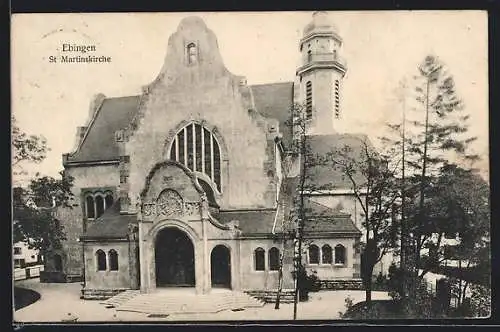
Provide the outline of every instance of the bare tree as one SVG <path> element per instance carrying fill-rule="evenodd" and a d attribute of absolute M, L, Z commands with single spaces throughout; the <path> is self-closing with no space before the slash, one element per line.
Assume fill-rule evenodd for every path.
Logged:
<path fill-rule="evenodd" d="M 340 170 L 350 183 L 355 198 L 361 206 L 364 218 L 362 223 L 365 233 L 364 246 L 361 258 L 361 271 L 366 293 L 366 301 L 370 304 L 371 300 L 372 278 L 374 267 L 389 251 L 397 245 L 398 224 L 394 217 L 398 210 L 398 204 L 400 197 L 399 183 L 394 171 L 399 167 L 400 159 L 397 149 L 391 148 L 385 156 L 378 152 L 372 147 L 367 138 L 357 138 L 358 143 L 355 147 L 347 145 L 328 154 L 324 160 L 335 169 Z"/>

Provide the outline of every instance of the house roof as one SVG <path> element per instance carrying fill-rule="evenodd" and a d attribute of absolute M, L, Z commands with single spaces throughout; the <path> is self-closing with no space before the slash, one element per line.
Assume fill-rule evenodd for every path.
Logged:
<path fill-rule="evenodd" d="M 351 218 L 350 214 L 334 209 L 312 200 L 306 197 L 305 200 L 305 208 L 309 216 L 305 224 L 304 231 L 306 233 L 331 233 L 354 234 L 361 234 L 360 230 L 355 225 Z"/>
<path fill-rule="evenodd" d="M 366 135 L 360 134 L 333 134 L 329 135 L 315 135 L 309 136 L 310 147 L 313 154 L 324 156 L 331 152 L 338 152 L 342 151 L 343 155 L 350 159 L 357 160 L 364 160 L 363 155 L 366 141 L 367 149 L 373 149 L 371 143 Z M 307 172 L 308 175 L 307 184 L 313 188 L 322 189 L 343 189 L 352 187 L 352 182 L 344 173 L 341 168 L 335 167 L 331 164 L 321 164 L 312 166 Z M 366 180 L 360 172 L 354 172 L 353 177 L 358 186 L 362 186 Z"/>
<path fill-rule="evenodd" d="M 115 160 L 119 158 L 118 146 L 115 142 L 115 131 L 124 128 L 129 125 L 137 111 L 139 102 L 139 96 L 130 96 L 126 97 L 110 98 L 105 99 L 97 112 L 94 120 L 91 124 L 82 143 L 79 148 L 75 153 L 68 156 L 68 162 L 103 161 Z"/>
<path fill-rule="evenodd" d="M 234 220 L 239 221 L 238 226 L 243 235 L 250 235 L 271 234 L 276 214 L 276 210 L 250 210 L 246 211 L 223 211 L 214 216 L 217 219 L 223 223 L 228 223 Z M 280 231 L 278 228 L 276 231 Z"/>
<path fill-rule="evenodd" d="M 290 108 L 293 104 L 293 82 L 284 82 L 282 83 L 278 83 L 255 85 L 250 86 L 252 92 L 256 110 L 265 117 L 275 119 L 279 121 L 279 128 L 285 142 L 290 142 L 291 138 L 291 129 L 286 125 L 286 121 L 290 118 Z"/>
<path fill-rule="evenodd" d="M 124 215 L 120 214 L 120 208 L 119 201 L 115 201 L 115 203 L 108 209 L 104 213 L 104 214 L 89 224 L 88 228 L 82 237 L 82 239 L 113 239 L 126 237 L 129 232 L 129 224 L 137 224 L 137 215 Z"/>
<path fill-rule="evenodd" d="M 115 142 L 114 134 L 117 130 L 122 129 L 128 126 L 137 112 L 139 103 L 140 96 L 126 96 L 128 97 L 106 98 L 96 113 L 95 119 L 92 121 L 84 139 L 80 146 L 76 152 L 68 156 L 68 162 L 108 161 L 115 160 L 119 158 L 118 148 Z M 285 121 L 288 119 L 290 106 L 293 104 L 293 82 L 287 82 L 283 83 L 279 83 L 255 85 L 250 85 L 257 111 L 265 117 L 272 118 L 279 121 L 281 131 L 285 140 L 290 138 L 289 128 L 285 125 Z"/>

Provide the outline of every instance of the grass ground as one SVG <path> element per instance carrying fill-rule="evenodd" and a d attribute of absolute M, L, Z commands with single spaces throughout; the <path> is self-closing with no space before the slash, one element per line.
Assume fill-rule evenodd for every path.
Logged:
<path fill-rule="evenodd" d="M 14 302 L 15 310 L 18 310 L 32 304 L 40 299 L 40 295 L 38 292 L 28 289 L 19 287 L 15 287 L 14 290 Z"/>

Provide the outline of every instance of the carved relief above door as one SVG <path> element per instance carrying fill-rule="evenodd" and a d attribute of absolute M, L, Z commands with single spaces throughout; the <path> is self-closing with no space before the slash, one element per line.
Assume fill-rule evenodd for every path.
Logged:
<path fill-rule="evenodd" d="M 163 219 L 185 217 L 191 217 L 200 215 L 201 202 L 185 202 L 180 194 L 176 191 L 172 189 L 164 189 L 154 202 L 146 202 L 142 204 L 142 213 L 146 220 L 144 221 L 153 221 L 153 219 Z"/>
<path fill-rule="evenodd" d="M 157 211 L 157 215 L 161 217 L 168 218 L 179 216 L 182 216 L 184 213 L 184 207 L 183 200 L 179 193 L 174 190 L 170 189 L 166 189 L 161 192 L 158 198 L 156 203 Z"/>

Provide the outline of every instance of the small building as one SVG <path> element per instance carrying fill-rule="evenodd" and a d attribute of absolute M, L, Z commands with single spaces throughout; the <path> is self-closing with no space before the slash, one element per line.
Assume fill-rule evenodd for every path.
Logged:
<path fill-rule="evenodd" d="M 13 244 L 13 260 L 15 268 L 22 268 L 29 264 L 38 263 L 36 262 L 41 262 L 41 258 L 39 255 L 39 251 L 35 249 L 30 248 L 27 243 L 21 242 L 17 242 Z"/>

